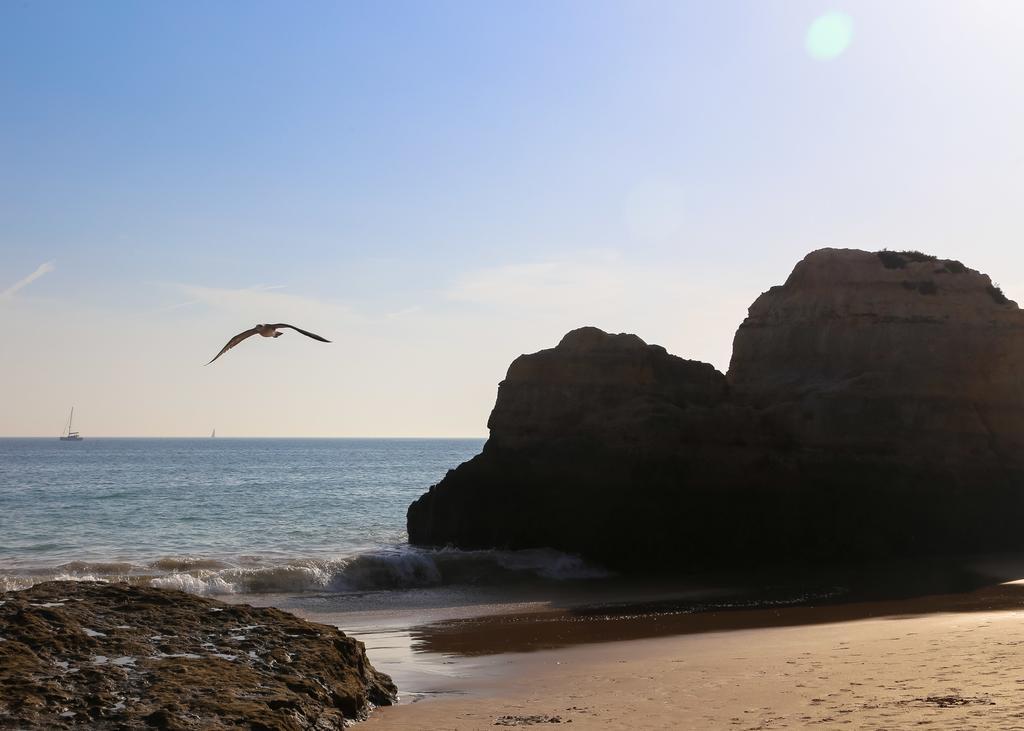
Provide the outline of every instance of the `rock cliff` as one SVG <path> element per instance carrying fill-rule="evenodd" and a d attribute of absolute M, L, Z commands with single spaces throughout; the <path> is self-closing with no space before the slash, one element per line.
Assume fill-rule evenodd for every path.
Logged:
<path fill-rule="evenodd" d="M 632 335 L 611 335 L 590 327 L 571 332 L 554 348 L 517 358 L 502 381 L 489 423 L 491 435 L 481 454 L 454 470 L 408 509 L 408 532 L 412 543 L 470 548 L 552 546 L 630 571 L 691 568 L 777 560 L 840 560 L 906 554 L 954 552 L 1024 546 L 1014 523 L 1024 515 L 1024 315 L 987 277 L 958 263 L 921 254 L 825 249 L 808 254 L 785 283 L 760 295 L 737 332 L 728 376 L 703 363 L 681 359 Z"/>
<path fill-rule="evenodd" d="M 1024 444 L 1024 314 L 995 287 L 989 278 L 955 261 L 939 260 L 924 254 L 826 249 L 812 253 L 798 264 L 784 285 L 770 289 L 756 300 L 735 336 L 729 379 L 738 396 L 770 410 L 791 432 L 797 443 L 806 446 L 923 454 L 956 462 L 980 456 L 1019 460 Z"/>

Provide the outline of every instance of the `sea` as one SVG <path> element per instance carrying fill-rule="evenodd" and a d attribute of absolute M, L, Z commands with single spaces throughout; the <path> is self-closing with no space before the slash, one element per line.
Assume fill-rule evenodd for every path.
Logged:
<path fill-rule="evenodd" d="M 554 581 L 600 575 L 601 569 L 555 551 L 460 551 L 450 548 L 422 549 L 407 544 L 405 518 L 408 505 L 451 470 L 480 451 L 483 439 L 200 439 L 88 438 L 81 442 L 62 442 L 54 438 L 0 438 L 0 590 L 21 589 L 51 579 L 123 581 L 215 596 L 310 592 L 338 594 L 522 581 L 529 578 Z"/>
<path fill-rule="evenodd" d="M 815 589 L 746 577 L 705 579 L 618 576 L 575 556 L 548 549 L 464 551 L 449 547 L 425 548 L 408 545 L 405 518 L 409 504 L 483 447 L 483 439 L 249 439 L 219 437 L 194 439 L 88 438 L 80 442 L 62 442 L 54 438 L 0 438 L 0 591 L 19 590 L 47 580 L 113 581 L 181 590 L 230 602 L 276 607 L 313 621 L 335 625 L 363 642 L 375 667 L 393 677 L 405 702 L 465 691 L 483 682 L 499 687 L 508 668 L 503 652 L 529 652 L 577 643 L 662 636 L 676 626 L 664 619 L 705 611 L 784 605 L 835 595 L 832 577 Z"/>

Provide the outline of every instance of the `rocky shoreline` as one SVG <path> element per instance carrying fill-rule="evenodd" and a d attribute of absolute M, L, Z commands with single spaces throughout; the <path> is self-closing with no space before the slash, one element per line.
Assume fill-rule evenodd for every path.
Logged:
<path fill-rule="evenodd" d="M 245 727 L 255 729 L 336 729 L 365 716 L 373 706 L 393 704 L 398 694 L 393 682 L 370 665 L 363 645 L 334 627 L 312 623 L 276 609 L 231 605 L 177 591 L 109 583 L 56 581 L 0 595 L 0 728 L 116 728 L 213 729 Z"/>

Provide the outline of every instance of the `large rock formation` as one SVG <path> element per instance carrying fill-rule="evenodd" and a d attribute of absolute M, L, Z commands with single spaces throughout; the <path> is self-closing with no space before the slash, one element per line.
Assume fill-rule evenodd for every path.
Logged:
<path fill-rule="evenodd" d="M 1024 446 L 1024 314 L 995 288 L 989 278 L 955 261 L 942 261 L 922 254 L 825 249 L 811 254 L 798 264 L 783 287 L 774 287 L 756 300 L 736 334 L 729 378 L 738 396 L 773 411 L 800 445 L 919 454 L 955 462 L 978 456 L 1017 460 Z"/>
<path fill-rule="evenodd" d="M 170 590 L 93 582 L 51 582 L 0 595 L 0 728 L 181 729 L 343 729 L 347 719 L 363 718 L 371 705 L 391 704 L 397 691 L 391 680 L 371 667 L 362 644 L 333 627 L 310 623 L 280 610 L 231 605 Z"/>
<path fill-rule="evenodd" d="M 679 359 L 633 335 L 610 335 L 591 327 L 570 332 L 555 348 L 517 358 L 501 385 L 489 423 L 491 435 L 481 454 L 454 470 L 409 508 L 408 529 L 412 543 L 472 548 L 548 546 L 579 553 L 623 570 L 682 569 L 756 561 L 850 559 L 885 555 L 965 551 L 1024 546 L 1024 535 L 1014 525 L 1024 514 L 1024 316 L 983 274 L 924 254 L 824 249 L 806 256 L 786 282 L 759 296 L 737 333 L 728 377 L 707 364 Z"/>

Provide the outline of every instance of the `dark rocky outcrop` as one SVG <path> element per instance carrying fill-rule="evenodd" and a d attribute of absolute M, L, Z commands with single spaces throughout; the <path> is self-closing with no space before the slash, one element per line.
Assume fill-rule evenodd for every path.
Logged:
<path fill-rule="evenodd" d="M 481 454 L 451 472 L 408 509 L 410 542 L 471 548 L 547 546 L 578 553 L 617 568 L 634 571 L 749 565 L 759 561 L 833 560 L 1024 547 L 1024 534 L 1015 527 L 1024 513 L 1024 314 L 985 276 L 960 264 L 916 253 L 824 249 L 806 256 L 786 282 L 759 296 L 736 334 L 730 372 L 724 376 L 710 365 L 678 358 L 634 335 L 610 335 L 591 327 L 570 332 L 555 348 L 515 359 L 501 385 L 489 423 L 491 435 Z"/>
<path fill-rule="evenodd" d="M 279 610 L 226 604 L 176 591 L 96 582 L 49 582 L 0 596 L 0 728 L 185 729 L 342 729 L 347 719 L 363 718 L 371 705 L 392 704 L 397 690 L 389 678 L 371 667 L 362 644 L 333 627 L 311 623 Z"/>

